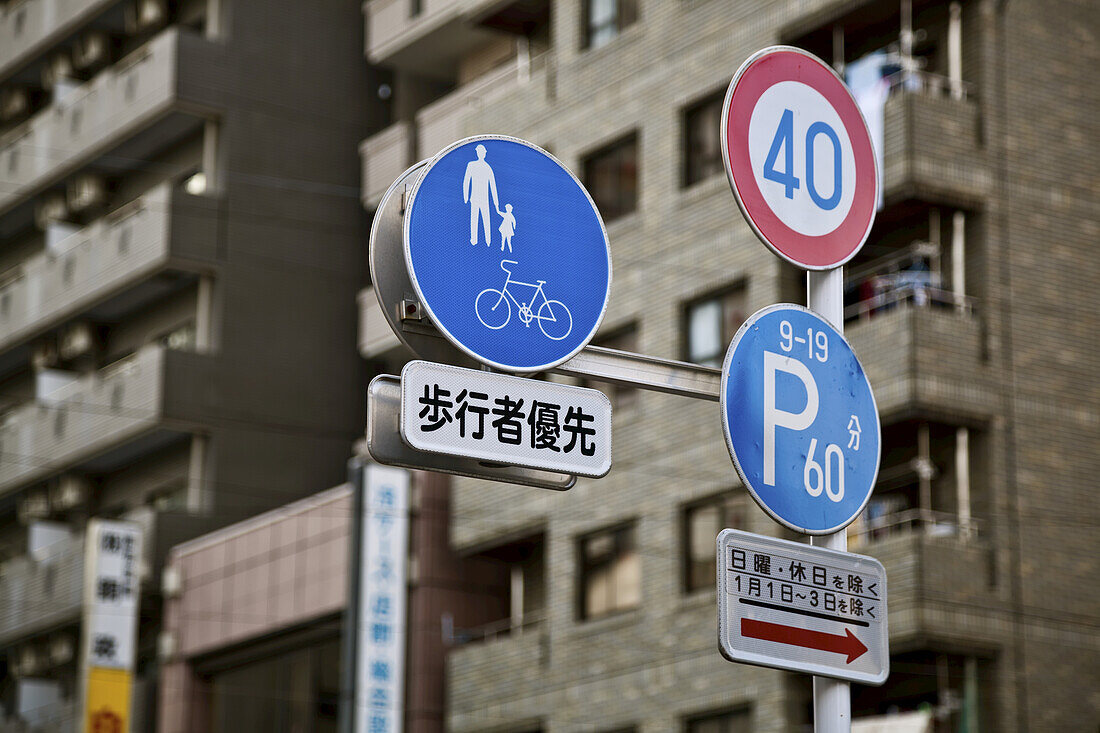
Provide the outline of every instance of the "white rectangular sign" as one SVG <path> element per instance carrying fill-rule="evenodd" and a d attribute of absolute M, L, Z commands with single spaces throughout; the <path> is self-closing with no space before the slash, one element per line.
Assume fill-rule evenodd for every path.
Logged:
<path fill-rule="evenodd" d="M 417 450 L 592 477 L 604 477 L 611 467 L 612 406 L 604 394 L 596 390 L 421 361 L 410 361 L 402 371 L 401 435 L 407 444 Z"/>
<path fill-rule="evenodd" d="M 142 549 L 142 528 L 135 523 L 92 519 L 88 524 L 86 537 L 85 582 L 85 612 L 83 657 L 85 666 L 133 671 L 134 663 L 137 615 L 140 593 L 139 567 Z"/>
<path fill-rule="evenodd" d="M 881 563 L 870 557 L 728 529 L 717 535 L 719 644 L 722 655 L 733 661 L 843 679 L 873 685 L 883 685 L 889 673 L 889 660 L 885 571 Z"/>
<path fill-rule="evenodd" d="M 403 728 L 403 707 L 406 636 L 406 566 L 408 551 L 408 521 L 409 473 L 402 469 L 373 465 L 365 467 L 364 507 L 359 624 L 356 730 L 360 733 L 400 733 Z"/>

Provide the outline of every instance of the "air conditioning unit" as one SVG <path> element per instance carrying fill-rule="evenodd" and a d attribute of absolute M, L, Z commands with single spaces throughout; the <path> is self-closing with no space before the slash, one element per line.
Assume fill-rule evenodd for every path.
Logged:
<path fill-rule="evenodd" d="M 35 224 L 41 230 L 45 231 L 51 223 L 67 220 L 70 212 L 65 195 L 59 192 L 54 192 L 43 195 L 35 204 Z"/>
<path fill-rule="evenodd" d="M 62 360 L 69 361 L 93 353 L 96 345 L 96 335 L 94 327 L 89 322 L 81 321 L 69 325 L 64 328 L 59 339 L 59 355 Z"/>
<path fill-rule="evenodd" d="M 68 182 L 67 189 L 67 201 L 71 212 L 85 212 L 90 209 L 102 207 L 106 202 L 107 196 L 107 186 L 100 176 L 88 172 L 75 177 Z"/>
<path fill-rule="evenodd" d="M 168 17 L 167 0 L 135 0 L 125 8 L 125 30 L 132 35 L 155 30 L 166 24 Z"/>
<path fill-rule="evenodd" d="M 56 342 L 52 339 L 45 339 L 38 342 L 33 346 L 31 359 L 33 367 L 37 370 L 49 369 L 57 366 L 60 361 L 60 356 Z"/>
<path fill-rule="evenodd" d="M 182 577 L 178 567 L 173 565 L 169 565 L 164 568 L 161 577 L 161 591 L 163 596 L 168 599 L 178 598 L 182 590 Z"/>
<path fill-rule="evenodd" d="M 172 633 L 168 631 L 162 631 L 159 635 L 157 641 L 158 655 L 161 660 L 170 660 L 175 656 L 178 646 L 176 636 Z"/>
<path fill-rule="evenodd" d="M 32 645 L 26 645 L 21 648 L 14 657 L 13 664 L 15 676 L 22 677 L 33 677 L 45 670 L 48 665 L 47 656 Z"/>
<path fill-rule="evenodd" d="M 75 67 L 82 71 L 89 70 L 104 65 L 110 61 L 111 42 L 109 36 L 101 31 L 90 31 L 79 38 L 73 49 L 73 62 Z"/>
<path fill-rule="evenodd" d="M 57 83 L 67 79 L 71 79 L 75 76 L 71 57 L 67 52 L 59 51 L 49 57 L 41 73 L 41 81 L 46 90 L 53 90 Z"/>
<path fill-rule="evenodd" d="M 33 522 L 48 518 L 49 514 L 49 502 L 45 491 L 33 491 L 20 498 L 17 503 L 17 517 L 21 524 L 27 525 Z"/>
<path fill-rule="evenodd" d="M 49 661 L 52 666 L 60 666 L 66 664 L 71 661 L 74 657 L 75 646 L 73 638 L 70 634 L 57 634 L 50 639 L 48 645 L 48 653 Z"/>
<path fill-rule="evenodd" d="M 0 122 L 13 122 L 28 115 L 30 111 L 31 103 L 30 93 L 26 88 L 17 86 L 8 86 L 0 91 Z"/>
<path fill-rule="evenodd" d="M 90 482 L 82 475 L 69 473 L 60 475 L 49 489 L 49 505 L 52 512 L 63 512 L 86 504 L 90 496 L 91 490 Z"/>

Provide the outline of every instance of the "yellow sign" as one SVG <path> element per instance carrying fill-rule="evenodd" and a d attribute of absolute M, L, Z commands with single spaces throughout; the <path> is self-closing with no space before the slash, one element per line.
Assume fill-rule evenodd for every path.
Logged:
<path fill-rule="evenodd" d="M 97 667 L 90 667 L 87 673 L 87 682 L 85 700 L 84 733 L 128 733 L 132 682 L 132 676 L 130 671 Z"/>

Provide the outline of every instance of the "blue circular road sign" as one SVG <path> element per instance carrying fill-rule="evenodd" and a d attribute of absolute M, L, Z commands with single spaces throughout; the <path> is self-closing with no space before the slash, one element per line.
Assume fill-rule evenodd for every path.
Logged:
<path fill-rule="evenodd" d="M 797 531 L 814 535 L 835 533 L 853 521 L 866 506 L 877 478 L 880 454 L 880 425 L 875 400 L 862 366 L 842 334 L 818 315 L 798 305 L 782 304 L 766 307 L 749 318 L 736 334 L 724 359 L 721 394 L 723 429 L 736 470 L 758 504 L 778 522 Z"/>
<path fill-rule="evenodd" d="M 423 305 L 437 327 L 457 347 L 484 364 L 514 373 L 546 370 L 571 358 L 591 340 L 602 319 L 610 292 L 611 258 L 605 227 L 591 197 L 574 175 L 552 156 L 529 142 L 504 136 L 489 135 L 467 138 L 444 149 L 432 159 L 416 184 L 407 207 L 404 224 L 405 255 L 410 279 Z"/>

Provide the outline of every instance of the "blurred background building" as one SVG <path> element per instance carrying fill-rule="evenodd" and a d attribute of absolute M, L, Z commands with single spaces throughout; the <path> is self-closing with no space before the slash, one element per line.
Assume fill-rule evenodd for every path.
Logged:
<path fill-rule="evenodd" d="M 1097 8 L 1074 2 L 870 0 L 724 1 L 718 0 L 372 0 L 364 4 L 367 60 L 384 68 L 391 123 L 362 142 L 364 204 L 370 209 L 403 169 L 467 134 L 502 133 L 527 138 L 558 156 L 584 181 L 608 223 L 615 273 L 608 314 L 595 343 L 717 366 L 743 317 L 772 302 L 805 302 L 804 278 L 758 243 L 736 208 L 723 172 L 719 143 L 719 109 L 732 74 L 753 51 L 780 42 L 807 48 L 846 74 L 881 151 L 882 206 L 865 249 L 846 267 L 846 332 L 871 377 L 883 422 L 882 468 L 871 505 L 849 532 L 850 549 L 880 558 L 889 575 L 891 676 L 882 688 L 852 686 L 854 729 L 964 731 L 1053 731 L 1094 728 L 1100 721 L 1100 611 L 1095 554 L 1100 512 L 1089 491 L 1100 468 L 1100 354 L 1094 345 L 1096 266 L 1099 90 L 1083 70 L 1097 60 Z M 447 664 L 447 727 L 453 731 L 802 731 L 811 726 L 810 677 L 726 663 L 715 651 L 714 537 L 723 526 L 781 535 L 740 486 L 724 446 L 716 405 L 606 386 L 615 405 L 615 464 L 610 476 L 558 493 L 464 480 L 454 480 L 451 543 L 462 556 L 495 559 L 518 580 L 498 586 L 495 604 L 456 617 Z M 366 357 L 401 359 L 371 294 L 363 295 Z"/>
<path fill-rule="evenodd" d="M 334 1 L 295 3 L 246 0 L 14 0 L 0 4 L 0 425 L 0 722 L 0 731 L 72 731 L 76 726 L 86 523 L 90 516 L 136 520 L 146 533 L 132 730 L 153 730 L 157 688 L 161 569 L 168 548 L 184 539 L 343 481 L 349 448 L 364 425 L 362 363 L 355 353 L 355 295 L 362 283 L 368 218 L 359 204 L 355 147 L 369 123 L 364 91 L 368 78 L 354 4 Z"/>
<path fill-rule="evenodd" d="M 855 731 L 1092 731 L 1100 721 L 1100 597 L 1095 556 L 1100 515 L 1091 487 L 1100 469 L 1100 350 L 1095 348 L 1100 94 L 1093 79 L 1100 19 L 1087 2 L 1020 0 L 393 0 L 288 2 L 270 0 L 7 0 L 0 12 L 0 733 L 66 733 L 76 728 L 86 521 L 92 516 L 140 522 L 145 540 L 133 731 L 332 731 L 337 725 L 354 485 L 345 483 L 347 459 L 362 434 L 365 376 L 397 372 L 409 357 L 383 318 L 365 272 L 366 226 L 388 185 L 409 166 L 470 133 L 517 134 L 551 151 L 580 177 L 602 211 L 611 241 L 616 278 L 598 345 L 716 366 L 744 317 L 772 302 L 805 302 L 804 275 L 767 252 L 742 220 L 724 177 L 718 139 L 721 101 L 731 76 L 750 53 L 775 42 L 803 46 L 847 77 L 879 147 L 883 204 L 865 249 L 846 268 L 846 331 L 869 373 L 884 421 L 880 479 L 865 515 L 849 529 L 849 548 L 883 560 L 890 583 L 891 676 L 883 688 L 852 687 Z M 811 730 L 810 677 L 724 662 L 716 647 L 714 536 L 725 526 L 790 537 L 751 503 L 730 466 L 715 404 L 595 383 L 615 407 L 615 464 L 609 477 L 557 492 L 419 473 L 412 478 L 405 720 L 409 731 L 716 733 Z"/>

